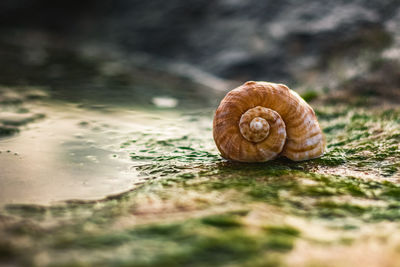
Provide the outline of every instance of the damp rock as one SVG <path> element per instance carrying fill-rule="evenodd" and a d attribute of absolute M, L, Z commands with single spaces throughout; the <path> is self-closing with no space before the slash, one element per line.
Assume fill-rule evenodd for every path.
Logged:
<path fill-rule="evenodd" d="M 23 97 L 22 95 L 7 88 L 0 88 L 0 103 L 3 104 L 9 104 L 22 103 L 24 98 Z"/>
<path fill-rule="evenodd" d="M 7 126 L 21 126 L 45 117 L 45 115 L 43 114 L 38 114 L 20 113 L 4 112 L 0 114 L 0 123 Z"/>
<path fill-rule="evenodd" d="M 44 99 L 49 97 L 49 94 L 45 91 L 42 89 L 33 87 L 28 89 L 24 92 L 24 95 L 26 99 Z"/>
<path fill-rule="evenodd" d="M 0 137 L 9 136 L 19 132 L 19 129 L 16 127 L 4 125 L 0 124 Z"/>

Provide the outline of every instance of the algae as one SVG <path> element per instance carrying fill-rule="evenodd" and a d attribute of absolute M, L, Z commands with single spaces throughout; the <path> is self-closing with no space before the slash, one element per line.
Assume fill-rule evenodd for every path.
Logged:
<path fill-rule="evenodd" d="M 212 113 L 208 108 L 197 112 L 179 111 L 181 115 L 164 125 L 158 124 L 159 129 L 149 128 L 130 131 L 129 137 L 117 144 L 115 152 L 110 154 L 109 160 L 128 160 L 140 179 L 135 189 L 98 200 L 72 200 L 46 206 L 27 204 L 7 204 L 0 211 L 0 234 L 3 238 L 0 244 L 0 261 L 10 264 L 48 266 L 161 266 L 286 266 L 290 256 L 307 246 L 325 251 L 337 246 L 344 246 L 350 251 L 359 249 L 363 239 L 379 240 L 380 226 L 388 224 L 400 225 L 399 148 L 400 110 L 396 108 L 382 110 L 346 106 L 342 108 L 325 105 L 316 107 L 316 113 L 326 136 L 328 150 L 323 157 L 305 162 L 295 162 L 282 158 L 263 164 L 235 163 L 222 159 L 214 145 L 210 132 Z M 86 129 L 99 126 L 89 120 L 80 120 L 76 126 Z M 385 233 L 385 238 L 391 238 L 392 233 Z M 400 259 L 397 253 L 393 260 Z"/>

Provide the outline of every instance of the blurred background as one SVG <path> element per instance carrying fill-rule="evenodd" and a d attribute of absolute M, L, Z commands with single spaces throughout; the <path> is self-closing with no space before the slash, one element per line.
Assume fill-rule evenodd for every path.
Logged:
<path fill-rule="evenodd" d="M 112 0 L 61 1 L 41 0 L 3 0 L 0 4 L 0 80 L 3 85 L 34 85 L 51 87 L 52 96 L 70 99 L 98 97 L 98 101 L 106 97 L 109 101 L 135 101 L 139 103 L 151 103 L 151 95 L 160 94 L 185 99 L 178 102 L 183 105 L 194 98 L 203 105 L 209 103 L 210 92 L 225 91 L 248 80 L 263 80 L 285 83 L 310 96 L 321 94 L 347 101 L 350 94 L 364 94 L 391 102 L 399 100 L 400 18 L 400 0 L 315 1 L 311 0 L 259 1 L 221 0 L 212 1 L 202 0 L 183 1 L 179 0 L 162 1 Z M 114 95 L 115 90 L 119 90 L 120 97 Z"/>

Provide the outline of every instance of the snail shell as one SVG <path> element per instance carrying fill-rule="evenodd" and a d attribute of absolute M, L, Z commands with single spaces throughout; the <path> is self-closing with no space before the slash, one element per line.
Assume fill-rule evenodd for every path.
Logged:
<path fill-rule="evenodd" d="M 284 85 L 265 82 L 256 82 L 250 81 L 231 91 L 224 98 L 216 111 L 213 123 L 213 136 L 218 149 L 224 158 L 242 162 L 264 162 L 280 156 L 284 156 L 295 161 L 301 161 L 319 157 L 323 155 L 325 147 L 325 139 L 317 120 L 314 110 L 295 92 Z"/>

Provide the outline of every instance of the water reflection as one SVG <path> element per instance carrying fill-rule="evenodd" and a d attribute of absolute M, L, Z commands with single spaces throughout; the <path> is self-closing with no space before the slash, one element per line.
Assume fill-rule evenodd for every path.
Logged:
<path fill-rule="evenodd" d="M 0 85 L 0 205 L 7 203 L 29 203 L 44 204 L 73 199 L 87 200 L 96 199 L 130 190 L 146 180 L 177 172 L 191 164 L 209 162 L 217 157 L 211 134 L 212 111 L 221 93 L 205 85 L 211 78 L 203 75 L 201 81 L 194 82 L 190 77 L 175 74 L 160 66 L 154 67 L 138 64 L 137 58 L 113 56 L 103 52 L 90 55 L 79 50 L 66 49 L 51 42 L 29 53 L 27 57 L 19 56 L 32 48 L 0 40 L 5 62 L 12 62 L 11 67 L 0 69 L 0 78 L 5 85 Z"/>
<path fill-rule="evenodd" d="M 120 146 L 139 132 L 162 131 L 163 124 L 161 120 L 170 124 L 178 116 L 171 113 L 129 111 L 121 109 L 114 109 L 108 112 L 88 109 L 71 104 L 59 103 L 52 103 L 34 107 L 36 111 L 46 114 L 46 118 L 25 127 L 18 136 L 0 140 L 0 204 L 9 203 L 30 203 L 47 204 L 57 201 L 73 199 L 98 199 L 110 194 L 115 194 L 132 189 L 144 179 L 135 168 L 131 168 L 133 164 L 129 154 L 136 148 L 125 149 Z"/>

